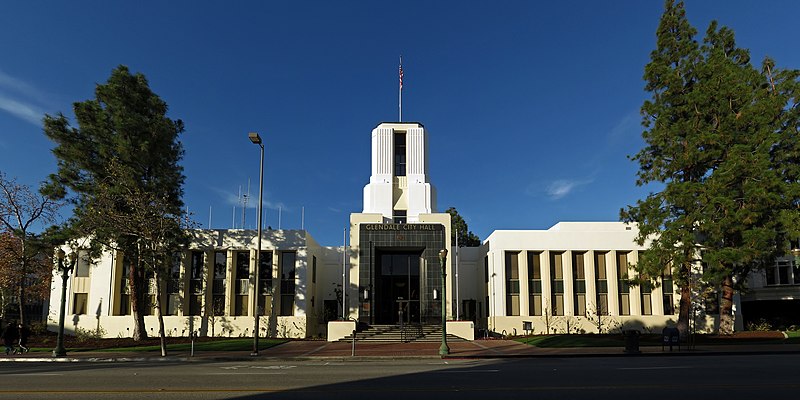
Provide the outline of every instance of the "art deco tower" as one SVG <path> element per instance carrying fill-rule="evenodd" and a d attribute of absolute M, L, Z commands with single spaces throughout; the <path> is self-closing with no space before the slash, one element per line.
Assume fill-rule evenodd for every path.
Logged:
<path fill-rule="evenodd" d="M 435 189 L 429 182 L 427 164 L 427 140 L 425 128 L 420 123 L 397 123 L 382 123 L 373 129 L 371 137 L 371 171 L 370 182 L 364 188 L 364 206 L 363 213 L 374 213 L 383 215 L 384 222 L 405 223 L 418 223 L 420 214 L 436 213 L 436 196 Z"/>

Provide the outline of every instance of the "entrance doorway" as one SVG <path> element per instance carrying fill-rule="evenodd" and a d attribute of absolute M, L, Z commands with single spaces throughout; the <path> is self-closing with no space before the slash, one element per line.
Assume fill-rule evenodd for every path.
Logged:
<path fill-rule="evenodd" d="M 388 249 L 378 251 L 375 269 L 376 284 L 375 303 L 375 324 L 417 324 L 421 323 L 420 304 L 420 260 L 423 250 L 400 250 Z"/>

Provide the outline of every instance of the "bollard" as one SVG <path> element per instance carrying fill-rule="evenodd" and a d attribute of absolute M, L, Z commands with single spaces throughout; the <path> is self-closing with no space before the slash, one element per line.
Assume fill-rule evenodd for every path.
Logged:
<path fill-rule="evenodd" d="M 191 344 L 190 351 L 190 357 L 193 357 L 194 355 L 194 340 L 195 334 L 193 330 L 191 333 L 190 331 L 190 340 Z"/>
<path fill-rule="evenodd" d="M 356 330 L 353 330 L 352 333 L 352 345 L 351 356 L 354 357 L 355 355 L 355 350 L 356 334 Z"/>

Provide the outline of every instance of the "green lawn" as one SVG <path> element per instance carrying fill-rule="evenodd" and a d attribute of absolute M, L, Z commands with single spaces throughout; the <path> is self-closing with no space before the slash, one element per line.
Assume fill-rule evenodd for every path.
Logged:
<path fill-rule="evenodd" d="M 625 338 L 619 334 L 611 334 L 609 335 L 540 335 L 514 338 L 516 341 L 533 346 L 545 348 L 586 347 L 625 347 Z M 764 344 L 800 344 L 800 332 L 794 332 L 786 332 L 788 339 L 755 338 L 727 338 L 710 335 L 697 335 L 694 342 L 699 345 Z M 661 346 L 662 335 L 654 334 L 644 334 L 639 337 L 640 346 Z"/>
<path fill-rule="evenodd" d="M 211 351 L 245 351 L 252 350 L 253 346 L 253 338 L 238 338 L 236 339 L 229 339 L 210 341 L 195 342 L 194 348 L 196 352 Z M 95 348 L 68 348 L 67 350 L 71 352 L 104 351 L 102 352 L 141 352 L 160 351 L 160 345 L 147 345 L 145 346 L 135 346 L 97 349 Z M 286 340 L 278 339 L 259 339 L 259 349 L 263 350 L 286 342 Z M 179 343 L 177 344 L 167 344 L 167 351 L 189 351 L 191 348 L 191 343 Z M 31 348 L 31 352 L 50 352 L 53 348 Z"/>

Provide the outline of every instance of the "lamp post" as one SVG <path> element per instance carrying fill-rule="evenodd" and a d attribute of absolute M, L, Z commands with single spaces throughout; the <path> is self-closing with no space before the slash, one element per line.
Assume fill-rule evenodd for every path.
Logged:
<path fill-rule="evenodd" d="M 260 164 L 259 187 L 259 200 L 258 204 L 257 231 L 257 249 L 254 273 L 254 297 L 253 303 L 254 317 L 254 334 L 253 349 L 250 356 L 258 356 L 259 352 L 258 342 L 259 340 L 259 322 L 260 318 L 259 307 L 259 298 L 260 294 L 259 290 L 260 272 L 260 264 L 262 233 L 262 219 L 263 189 L 263 183 L 264 145 L 258 133 L 250 132 L 248 135 L 250 141 L 260 147 Z"/>
<path fill-rule="evenodd" d="M 76 254 L 71 252 L 68 256 L 68 264 L 65 265 L 64 260 L 66 256 L 65 252 L 61 249 L 58 249 L 56 253 L 58 264 L 58 269 L 61 273 L 62 277 L 62 288 L 60 306 L 59 325 L 56 348 L 53 351 L 53 357 L 63 357 L 67 355 L 63 342 L 66 299 L 66 290 L 68 278 L 76 263 Z"/>
<path fill-rule="evenodd" d="M 446 270 L 445 266 L 448 252 L 446 248 L 439 251 L 439 257 L 442 273 L 441 302 L 442 330 L 442 343 L 439 349 L 439 354 L 442 358 L 447 355 L 448 355 L 450 350 L 448 346 L 446 337 L 447 333 L 446 328 Z"/>
<path fill-rule="evenodd" d="M 795 263 L 799 262 L 800 254 L 800 240 L 792 240 L 790 243 L 790 248 L 791 246 L 790 253 L 793 255 L 795 259 Z"/>

